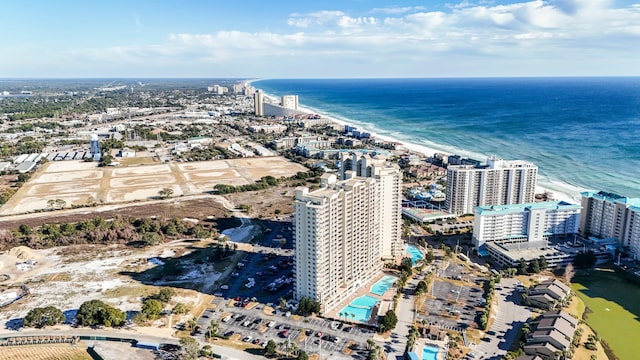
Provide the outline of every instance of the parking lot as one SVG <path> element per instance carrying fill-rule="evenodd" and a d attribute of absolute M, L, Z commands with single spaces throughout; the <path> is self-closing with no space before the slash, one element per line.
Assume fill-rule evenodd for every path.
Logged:
<path fill-rule="evenodd" d="M 219 324 L 217 334 L 234 341 L 249 343 L 257 347 L 264 347 L 269 340 L 274 340 L 278 344 L 288 341 L 308 353 L 318 353 L 335 358 L 356 359 L 365 359 L 367 354 L 366 343 L 374 334 L 372 330 L 344 324 L 342 322 L 313 317 L 300 318 L 287 311 L 275 310 L 273 316 L 264 310 L 265 306 L 277 308 L 281 299 L 290 300 L 293 287 L 293 258 L 292 241 L 293 235 L 291 218 L 265 222 L 266 230 L 253 247 L 252 251 L 247 253 L 227 279 L 221 279 L 211 308 L 207 309 L 197 321 L 199 329 L 195 334 L 203 340 L 209 324 L 213 320 Z"/>
<path fill-rule="evenodd" d="M 425 320 L 431 324 L 436 324 L 446 329 L 448 329 L 460 331 L 467 328 L 476 321 L 477 312 L 481 310 L 484 303 L 482 283 L 483 278 L 478 278 L 465 267 L 450 261 L 447 267 L 438 273 L 443 276 L 434 280 L 431 293 L 422 306 L 420 318 Z"/>
<path fill-rule="evenodd" d="M 275 222 L 268 222 L 268 231 L 264 232 L 257 243 L 253 246 L 253 251 L 247 253 L 227 279 L 221 279 L 217 289 L 216 295 L 229 298 L 242 297 L 254 297 L 263 304 L 272 303 L 277 304 L 280 298 L 291 298 L 294 279 L 293 275 L 292 226 L 289 221 Z"/>
<path fill-rule="evenodd" d="M 374 331 L 344 324 L 341 322 L 312 317 L 295 319 L 284 311 L 273 315 L 267 315 L 264 311 L 264 305 L 260 304 L 252 308 L 239 306 L 249 299 L 231 299 L 217 298 L 213 301 L 217 308 L 207 310 L 197 322 L 201 329 L 197 335 L 203 337 L 211 320 L 215 320 L 219 324 L 218 335 L 234 340 L 253 344 L 257 347 L 264 347 L 269 340 L 273 340 L 278 344 L 287 340 L 308 353 L 320 353 L 337 357 L 364 359 L 367 353 L 365 349 L 367 339 L 372 338 Z M 350 355 L 344 353 L 345 349 L 350 349 Z"/>

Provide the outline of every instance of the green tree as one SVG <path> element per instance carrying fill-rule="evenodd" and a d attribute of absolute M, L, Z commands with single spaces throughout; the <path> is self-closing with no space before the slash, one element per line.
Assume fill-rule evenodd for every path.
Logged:
<path fill-rule="evenodd" d="M 547 269 L 548 267 L 548 263 L 544 255 L 541 255 L 538 260 L 539 264 L 540 271 L 543 271 Z"/>
<path fill-rule="evenodd" d="M 172 313 L 177 314 L 185 314 L 189 312 L 189 306 L 188 308 L 185 304 L 178 302 L 174 307 L 172 311 Z"/>
<path fill-rule="evenodd" d="M 425 294 L 428 290 L 428 283 L 424 280 L 422 280 L 417 284 L 416 289 L 416 293 L 419 295 Z"/>
<path fill-rule="evenodd" d="M 163 236 L 156 232 L 144 232 L 141 237 L 141 241 L 143 242 L 145 246 L 151 246 L 156 245 L 162 242 L 163 240 Z"/>
<path fill-rule="evenodd" d="M 145 299 L 142 308 L 142 312 L 148 319 L 153 320 L 159 318 L 163 310 L 163 304 L 159 300 L 153 299 Z"/>
<path fill-rule="evenodd" d="M 386 332 L 384 331 L 392 330 L 397 324 L 398 320 L 397 316 L 393 310 L 389 310 L 383 317 L 379 319 L 379 322 L 380 332 Z"/>
<path fill-rule="evenodd" d="M 277 354 L 277 346 L 274 340 L 269 340 L 266 345 L 265 350 L 265 356 L 268 357 L 275 357 Z"/>
<path fill-rule="evenodd" d="M 164 199 L 169 198 L 174 195 L 174 190 L 171 188 L 163 188 L 163 189 L 159 191 L 159 194 L 160 198 Z"/>
<path fill-rule="evenodd" d="M 65 317 L 61 310 L 55 307 L 51 306 L 40 308 L 35 308 L 31 310 L 27 314 L 24 319 L 24 325 L 29 327 L 33 327 L 42 328 L 42 327 L 55 325 L 61 323 L 65 320 Z"/>
<path fill-rule="evenodd" d="M 409 274 L 412 272 L 413 262 L 412 264 L 412 259 L 409 257 L 404 257 L 401 262 L 400 269 L 401 271 Z"/>
<path fill-rule="evenodd" d="M 528 270 L 531 274 L 532 273 L 536 274 L 540 272 L 540 265 L 538 259 L 536 258 L 537 259 L 532 259 L 529 263 Z"/>
<path fill-rule="evenodd" d="M 309 358 L 308 354 L 303 350 L 302 350 L 298 353 L 297 360 L 308 360 Z"/>
<path fill-rule="evenodd" d="M 425 256 L 425 260 L 427 264 L 428 264 L 432 263 L 435 259 L 435 256 L 433 250 L 429 249 L 429 250 Z"/>
<path fill-rule="evenodd" d="M 299 315 L 306 316 L 310 315 L 313 313 L 320 315 L 320 303 L 310 298 L 306 297 L 302 297 L 299 302 L 297 312 Z"/>
<path fill-rule="evenodd" d="M 107 154 L 106 154 L 101 157 L 98 167 L 105 167 L 111 165 L 113 161 L 113 157 L 111 155 Z"/>
<path fill-rule="evenodd" d="M 519 261 L 518 274 L 523 275 L 527 275 L 529 274 L 528 270 L 528 266 L 526 260 L 523 258 L 522 257 Z"/>
<path fill-rule="evenodd" d="M 163 303 L 168 303 L 172 298 L 175 294 L 175 290 L 171 288 L 163 288 L 156 294 L 149 297 L 160 301 Z"/>
<path fill-rule="evenodd" d="M 181 355 L 180 359 L 191 360 L 197 360 L 199 353 L 199 344 L 194 338 L 190 337 L 182 337 L 179 342 L 181 349 Z"/>
<path fill-rule="evenodd" d="M 207 331 L 208 337 L 215 337 L 217 334 L 219 327 L 219 323 L 214 320 L 211 320 L 209 326 L 207 327 Z"/>
<path fill-rule="evenodd" d="M 31 227 L 25 224 L 21 224 L 18 229 L 21 234 L 24 235 L 30 235 L 33 231 Z"/>
<path fill-rule="evenodd" d="M 100 300 L 91 300 L 83 303 L 80 307 L 76 315 L 77 320 L 79 325 L 86 326 L 98 326 L 103 325 L 109 327 L 118 326 L 122 326 L 126 319 L 125 313 L 116 308 L 106 304 Z"/>

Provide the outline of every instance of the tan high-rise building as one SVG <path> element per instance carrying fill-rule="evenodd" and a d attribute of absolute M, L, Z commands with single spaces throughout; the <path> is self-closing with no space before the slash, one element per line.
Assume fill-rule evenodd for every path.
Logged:
<path fill-rule="evenodd" d="M 389 162 L 382 156 L 373 156 L 356 152 L 340 153 L 340 175 L 343 180 L 351 176 L 350 171 L 356 176 L 363 177 L 369 177 L 377 179 L 380 185 L 381 229 L 382 238 L 380 252 L 383 259 L 395 259 L 404 256 L 404 246 L 401 238 L 402 230 L 402 173 L 397 165 Z"/>
<path fill-rule="evenodd" d="M 607 192 L 601 191 L 596 193 L 592 192 L 583 192 L 581 201 L 582 209 L 580 220 L 579 232 L 582 237 L 594 237 L 602 239 L 614 239 L 621 245 L 629 248 L 632 257 L 636 258 L 640 257 L 640 199 L 636 198 L 630 198 L 620 195 Z"/>
<path fill-rule="evenodd" d="M 264 116 L 264 95 L 261 90 L 257 90 L 254 94 L 254 114 L 257 116 Z"/>
<path fill-rule="evenodd" d="M 455 214 L 469 214 L 474 213 L 475 207 L 480 206 L 530 203 L 535 200 L 535 190 L 537 182 L 537 166 L 532 163 L 524 161 L 508 161 L 496 158 L 489 158 L 486 165 L 457 165 L 449 166 L 447 170 L 446 206 L 449 211 Z"/>
<path fill-rule="evenodd" d="M 324 313 L 331 311 L 378 275 L 382 271 L 383 265 L 381 258 L 381 220 L 382 213 L 379 180 L 374 178 L 350 178 L 339 182 L 335 175 L 323 174 L 320 190 L 311 191 L 307 188 L 301 188 L 296 191 L 295 209 L 295 286 L 294 293 L 296 298 L 308 297 L 320 303 Z"/>

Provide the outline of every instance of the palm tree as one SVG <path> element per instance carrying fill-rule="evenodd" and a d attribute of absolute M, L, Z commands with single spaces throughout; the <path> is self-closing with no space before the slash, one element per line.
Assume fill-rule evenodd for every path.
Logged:
<path fill-rule="evenodd" d="M 344 317 L 344 313 L 342 312 L 341 312 L 338 314 L 341 319 Z"/>
<path fill-rule="evenodd" d="M 281 309 L 286 309 L 287 306 L 287 302 L 285 298 L 281 297 L 279 300 L 279 307 L 283 308 Z"/>
<path fill-rule="evenodd" d="M 373 349 L 374 345 L 375 347 L 375 343 L 372 338 L 368 339 L 367 340 L 367 348 L 369 349 Z"/>
<path fill-rule="evenodd" d="M 219 326 L 219 325 L 215 320 L 211 320 L 209 325 L 207 329 L 208 331 L 209 336 L 207 337 L 212 337 L 216 336 Z"/>
<path fill-rule="evenodd" d="M 352 319 L 352 323 L 354 321 L 356 314 L 352 313 L 350 315 Z"/>

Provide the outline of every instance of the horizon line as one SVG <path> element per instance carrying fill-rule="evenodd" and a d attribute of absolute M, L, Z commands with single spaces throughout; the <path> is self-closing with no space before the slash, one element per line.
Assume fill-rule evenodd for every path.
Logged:
<path fill-rule="evenodd" d="M 222 80 L 236 80 L 253 81 L 251 82 L 266 80 L 360 80 L 393 79 L 405 79 L 409 80 L 414 79 L 537 79 L 562 79 L 595 78 L 640 78 L 640 75 L 564 75 L 560 76 L 548 75 L 503 75 L 498 76 L 435 76 L 413 77 L 334 77 L 271 77 L 267 78 L 263 77 L 194 77 L 190 76 L 178 77 L 143 76 L 139 77 L 131 76 L 116 76 L 94 77 L 59 77 L 55 76 L 51 77 L 0 77 L 0 81 L 39 80 L 94 80 L 111 79 L 134 80 L 141 79 L 164 80 L 207 80 L 211 79 Z"/>

